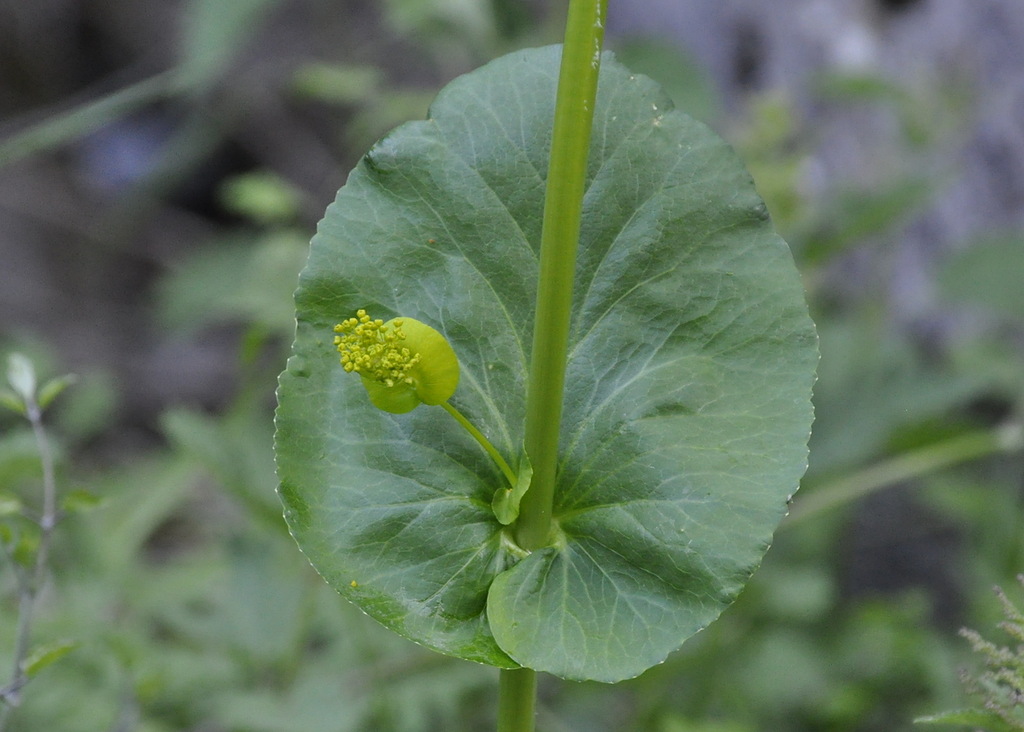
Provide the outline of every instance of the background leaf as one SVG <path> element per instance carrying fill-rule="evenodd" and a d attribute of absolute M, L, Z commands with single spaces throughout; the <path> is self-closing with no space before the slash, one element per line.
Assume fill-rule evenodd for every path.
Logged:
<path fill-rule="evenodd" d="M 916 718 L 914 722 L 919 724 L 958 725 L 962 726 L 971 725 L 976 727 L 980 725 L 991 732 L 1013 732 L 1013 728 L 1009 725 L 995 713 L 983 710 L 964 709 Z"/>
<path fill-rule="evenodd" d="M 439 651 L 500 666 L 525 665 L 571 678 L 614 681 L 641 673 L 715 618 L 737 593 L 760 559 L 805 467 L 816 340 L 789 251 L 774 233 L 749 177 L 728 147 L 702 125 L 675 111 L 655 84 L 606 59 L 599 90 L 578 270 L 556 511 L 561 540 L 517 563 L 489 504 L 503 478 L 469 437 L 428 407 L 397 417 L 374 410 L 357 381 L 337 367 L 330 328 L 362 306 L 381 319 L 401 315 L 425 321 L 448 336 L 462 364 L 462 382 L 453 400 L 514 464 L 519 462 L 542 205 L 559 51 L 558 47 L 513 53 L 451 83 L 437 98 L 428 121 L 407 124 L 376 144 L 353 173 L 322 221 L 296 296 L 298 325 L 294 353 L 279 385 L 277 457 L 286 517 L 301 547 L 328 581 L 386 626 Z"/>
<path fill-rule="evenodd" d="M 939 283 L 945 296 L 951 300 L 971 304 L 988 310 L 1013 322 L 1019 322 L 1024 316 L 1024 301 L 1019 292 L 1020 274 L 1024 269 L 1024 239 L 1018 235 L 1005 235 L 981 241 L 952 257 L 940 274 Z"/>
<path fill-rule="evenodd" d="M 56 640 L 35 648 L 32 652 L 23 662 L 23 670 L 27 677 L 33 677 L 41 671 L 59 660 L 80 645 L 77 641 L 65 640 Z"/>

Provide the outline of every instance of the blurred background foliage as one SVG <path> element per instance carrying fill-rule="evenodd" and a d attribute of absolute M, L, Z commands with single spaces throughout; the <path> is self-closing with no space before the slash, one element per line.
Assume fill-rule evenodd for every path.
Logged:
<path fill-rule="evenodd" d="M 315 223 L 361 154 L 391 126 L 423 115 L 436 90 L 453 77 L 513 48 L 558 42 L 565 4 L 532 0 L 193 0 L 114 3 L 97 0 L 0 0 L 0 350 L 29 352 L 45 377 L 74 370 L 80 378 L 46 415 L 58 449 L 61 491 L 90 497 L 60 523 L 35 631 L 37 643 L 67 639 L 78 645 L 32 681 L 11 721 L 13 730 L 254 732 L 488 730 L 495 714 L 495 671 L 436 656 L 379 628 L 323 585 L 287 536 L 276 496 L 271 448 L 273 391 L 294 327 L 290 295 Z M 910 729 L 912 717 L 962 704 L 956 669 L 971 663 L 960 625 L 986 629 L 1000 617 L 992 584 L 1020 596 L 1014 575 L 1024 570 L 1022 417 L 1024 413 L 1024 131 L 1001 92 L 1024 81 L 1006 73 L 981 27 L 1020 47 L 1024 16 L 1012 3 L 856 2 L 861 15 L 812 26 L 831 0 L 778 2 L 766 20 L 746 1 L 675 3 L 681 17 L 711 18 L 731 32 L 652 30 L 669 4 L 615 1 L 608 42 L 626 64 L 661 81 L 680 108 L 712 125 L 738 148 L 795 254 L 820 331 L 822 352 L 810 470 L 763 566 L 733 608 L 662 665 L 616 687 L 542 680 L 539 725 L 548 732 L 631 730 L 658 732 L 886 731 Z M 0 415 L 0 496 L 35 505 L 40 469 L 29 429 L 13 413 Z M 930 74 L 886 50 L 942 47 L 936 18 L 955 9 L 971 20 L 961 44 L 990 54 L 973 65 L 958 55 Z M 9 667 L 18 603 L 8 566 L 0 565 L 0 671 Z M 0 509 L 4 563 L 31 555 L 32 525 Z M 804 45 L 804 56 L 771 54 Z"/>

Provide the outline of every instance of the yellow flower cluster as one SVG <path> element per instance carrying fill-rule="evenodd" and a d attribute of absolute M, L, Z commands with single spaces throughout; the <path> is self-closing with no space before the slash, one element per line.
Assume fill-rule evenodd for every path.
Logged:
<path fill-rule="evenodd" d="M 399 319 L 386 323 L 382 320 L 372 318 L 361 308 L 354 318 L 350 318 L 334 326 L 334 344 L 340 354 L 340 362 L 346 372 L 354 372 L 390 387 L 401 383 L 414 384 L 409 372 L 420 361 L 420 354 L 414 354 L 402 344 L 406 337 L 402 328 L 403 322 Z"/>

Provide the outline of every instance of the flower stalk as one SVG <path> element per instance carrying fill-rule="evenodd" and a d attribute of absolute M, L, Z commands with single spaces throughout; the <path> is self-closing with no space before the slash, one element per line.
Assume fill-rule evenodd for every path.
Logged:
<path fill-rule="evenodd" d="M 498 467 L 511 486 L 515 487 L 518 481 L 517 475 L 489 440 L 464 416 L 453 406 L 447 401 L 440 405 L 476 440 L 492 459 Z"/>

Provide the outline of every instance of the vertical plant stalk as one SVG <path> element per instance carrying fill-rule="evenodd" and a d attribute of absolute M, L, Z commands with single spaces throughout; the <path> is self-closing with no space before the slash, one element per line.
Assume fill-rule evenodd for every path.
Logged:
<path fill-rule="evenodd" d="M 572 294 L 582 206 L 602 44 L 607 0 L 571 0 L 561 63 L 542 226 L 538 290 L 526 407 L 525 446 L 534 470 L 530 489 L 523 498 L 520 517 L 516 528 L 518 543 L 529 551 L 549 544 L 560 429 Z"/>
<path fill-rule="evenodd" d="M 25 414 L 31 425 L 40 455 L 42 474 L 42 511 L 38 520 L 41 532 L 33 564 L 30 570 L 19 570 L 12 559 L 11 565 L 16 574 L 19 597 L 18 620 L 10 683 L 0 689 L 0 732 L 6 729 L 10 713 L 20 702 L 20 693 L 28 678 L 24 665 L 29 653 L 33 615 L 36 602 L 46 569 L 52 534 L 58 519 L 55 478 L 52 452 L 42 421 L 42 409 L 33 397 L 25 397 Z"/>
<path fill-rule="evenodd" d="M 533 550 L 547 545 L 550 540 L 573 286 L 590 141 L 608 0 L 570 0 L 557 93 L 543 215 L 538 288 L 526 405 L 525 448 L 533 467 L 532 482 L 522 501 L 516 527 L 516 539 L 524 549 Z M 527 668 L 500 671 L 498 732 L 533 732 L 535 725 L 536 672 Z"/>
<path fill-rule="evenodd" d="M 536 672 L 531 669 L 522 668 L 518 669 L 501 669 L 499 682 L 498 732 L 534 732 L 535 724 Z"/>

